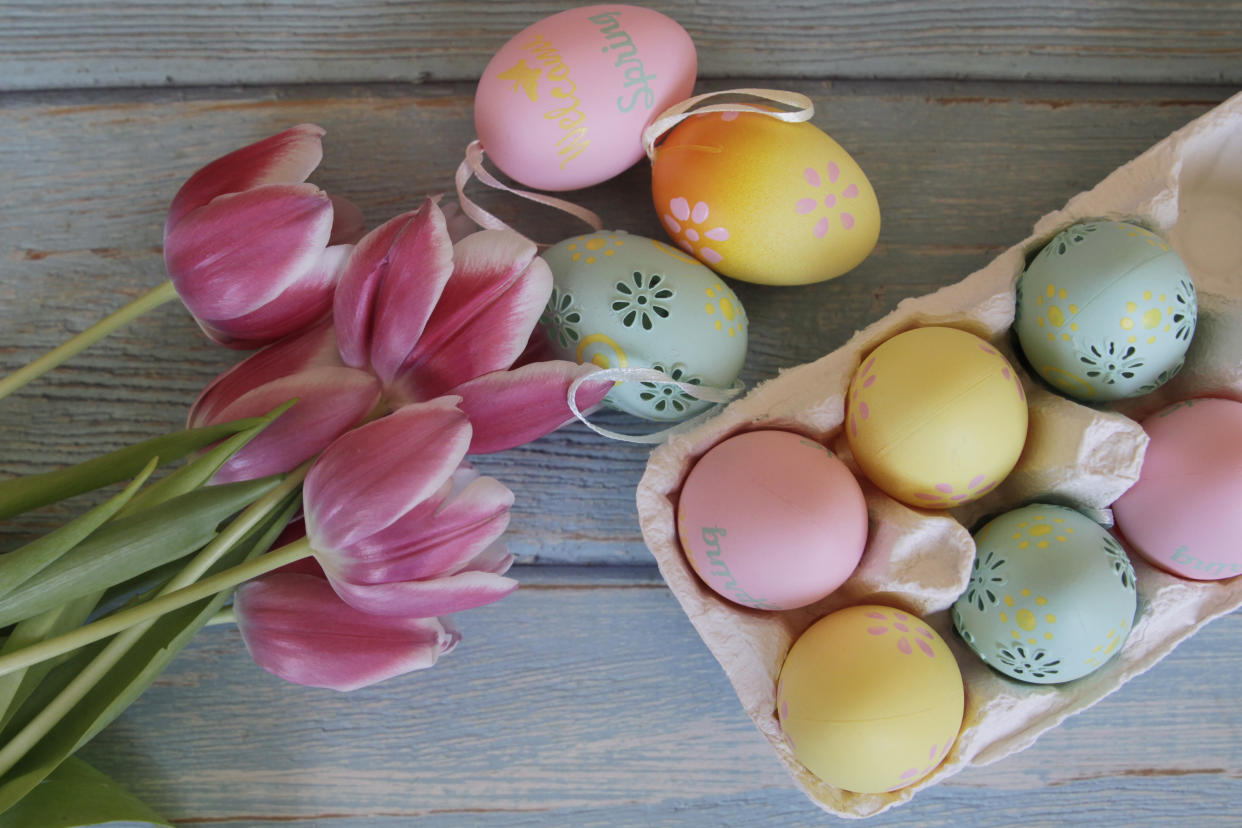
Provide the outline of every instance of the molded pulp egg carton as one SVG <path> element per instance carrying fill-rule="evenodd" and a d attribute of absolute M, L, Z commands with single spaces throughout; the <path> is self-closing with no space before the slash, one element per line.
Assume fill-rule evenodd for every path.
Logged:
<path fill-rule="evenodd" d="M 1035 500 L 1071 505 L 1107 523 L 1110 505 L 1137 479 L 1148 439 L 1136 421 L 1172 402 L 1197 396 L 1224 396 L 1242 401 L 1242 97 L 1241 93 L 1175 133 L 1037 223 L 1033 234 L 963 281 L 923 297 L 905 300 L 890 314 L 854 335 L 844 346 L 814 362 L 786 370 L 694 429 L 676 436 L 652 453 L 636 495 L 643 536 L 672 592 L 726 672 L 745 709 L 803 791 L 825 811 L 860 818 L 879 813 L 968 766 L 988 764 L 1031 745 L 1040 734 L 1095 703 L 1153 665 L 1205 623 L 1242 605 L 1242 576 L 1222 581 L 1188 582 L 1153 568 L 1131 553 L 1138 584 L 1138 616 L 1123 650 L 1096 673 L 1065 685 L 1031 686 L 994 674 L 955 637 L 947 610 L 967 585 L 975 548 L 969 532 L 979 519 Z M 865 482 L 851 456 L 841 427 L 848 384 L 862 357 L 894 334 L 923 325 L 949 325 L 975 333 L 1002 350 L 1015 366 L 1023 366 L 1009 332 L 1015 309 L 1015 285 L 1028 257 L 1068 224 L 1090 218 L 1123 218 L 1139 221 L 1165 237 L 1184 259 L 1199 291 L 1199 326 L 1181 373 L 1150 395 L 1096 409 L 1062 398 L 1021 370 L 1030 408 L 1028 441 L 1016 468 L 1000 487 L 974 503 L 946 512 L 916 510 L 895 501 Z M 781 735 L 775 712 L 775 681 L 792 642 L 817 619 L 840 607 L 867 602 L 893 605 L 924 617 L 954 649 L 966 686 L 965 720 L 959 738 L 942 765 L 915 785 L 888 794 L 855 794 L 824 784 L 797 762 Z M 726 601 L 702 585 L 687 564 L 678 544 L 675 517 L 679 488 L 696 459 L 727 436 L 755 428 L 788 428 L 828 445 L 855 471 L 867 496 L 870 536 L 860 567 L 838 591 L 808 608 L 772 613 L 746 609 Z"/>

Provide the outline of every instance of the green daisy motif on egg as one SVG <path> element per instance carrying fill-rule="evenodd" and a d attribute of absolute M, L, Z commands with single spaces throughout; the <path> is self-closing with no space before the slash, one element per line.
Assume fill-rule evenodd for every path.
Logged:
<path fill-rule="evenodd" d="M 1059 673 L 1060 659 L 1051 657 L 1045 649 L 1033 647 L 1018 643 L 1008 644 L 997 643 L 997 660 L 1006 667 L 1010 673 L 1017 677 L 1027 677 L 1035 679 L 1047 679 L 1055 676 Z"/>
<path fill-rule="evenodd" d="M 687 391 L 673 384 L 642 381 L 640 385 L 642 389 L 639 393 L 639 398 L 650 406 L 658 414 L 683 414 L 700 401 Z M 675 366 L 670 369 L 656 363 L 652 368 L 667 375 L 674 381 L 694 385 L 701 385 L 701 379 L 687 375 L 682 366 Z"/>
<path fill-rule="evenodd" d="M 1188 343 L 1193 336 L 1197 321 L 1197 295 L 1194 285 L 1188 280 L 1182 279 L 1174 296 L 1174 305 L 1171 316 L 1175 338 Z"/>
<path fill-rule="evenodd" d="M 581 339 L 581 334 L 577 327 L 582 318 L 581 312 L 576 308 L 574 297 L 567 291 L 563 291 L 554 287 L 544 311 L 539 321 L 562 348 L 568 348 Z"/>
<path fill-rule="evenodd" d="M 1104 535 L 1104 547 L 1114 570 L 1120 577 L 1123 586 L 1129 589 L 1134 589 L 1136 584 L 1134 568 L 1131 562 L 1118 541 L 1110 535 Z"/>
<path fill-rule="evenodd" d="M 657 320 L 669 318 L 670 314 L 669 303 L 675 296 L 675 292 L 664 284 L 664 277 L 659 274 L 645 274 L 637 270 L 632 273 L 630 278 L 616 282 L 614 295 L 611 308 L 620 318 L 621 324 L 627 328 L 640 327 L 644 330 L 652 330 Z"/>
<path fill-rule="evenodd" d="M 1043 252 L 1049 255 L 1063 256 L 1074 246 L 1086 241 L 1089 235 L 1098 231 L 1101 225 L 1094 223 L 1075 225 L 1060 233 L 1050 242 L 1045 247 Z"/>
<path fill-rule="evenodd" d="M 1113 385 L 1123 380 L 1129 380 L 1136 376 L 1137 371 L 1145 365 L 1135 346 L 1108 340 L 1102 340 L 1095 342 L 1077 342 L 1078 359 L 1084 366 L 1083 373 L 1088 379 L 1108 385 Z"/>
<path fill-rule="evenodd" d="M 1000 588 L 1008 582 L 1001 571 L 1007 561 L 993 550 L 989 550 L 981 556 L 977 554 L 972 565 L 972 574 L 966 594 L 967 601 L 975 605 L 980 612 L 984 611 L 990 606 L 999 605 Z"/>

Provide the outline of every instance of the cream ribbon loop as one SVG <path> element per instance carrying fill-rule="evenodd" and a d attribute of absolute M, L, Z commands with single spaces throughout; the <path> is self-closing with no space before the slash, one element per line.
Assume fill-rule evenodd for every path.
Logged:
<path fill-rule="evenodd" d="M 783 90 L 743 88 L 701 94 L 682 101 L 666 109 L 642 133 L 642 145 L 648 157 L 654 162 L 656 143 L 660 137 L 674 126 L 692 115 L 715 112 L 756 112 L 779 120 L 793 123 L 810 120 L 814 114 L 814 105 L 810 98 L 802 94 Z M 788 107 L 788 110 L 773 110 L 750 104 L 738 102 L 720 103 L 698 107 L 703 101 L 726 96 L 746 96 Z"/>
<path fill-rule="evenodd" d="M 480 141 L 476 139 L 467 146 L 464 159 L 459 165 L 455 176 L 456 190 L 462 211 L 482 228 L 493 229 L 514 230 L 508 224 L 481 207 L 465 195 L 464 189 L 473 176 L 485 185 L 567 213 L 579 219 L 596 231 L 602 230 L 602 221 L 599 216 L 590 210 L 574 203 L 541 193 L 513 188 L 503 183 L 484 167 L 484 150 Z M 547 248 L 549 244 L 539 243 L 540 248 Z"/>
<path fill-rule="evenodd" d="M 570 386 L 567 393 L 567 402 L 574 416 L 597 434 L 614 440 L 642 444 L 658 444 L 675 435 L 690 430 L 716 413 L 718 406 L 714 406 L 688 420 L 653 433 L 632 435 L 618 432 L 594 424 L 582 412 L 576 402 L 577 391 L 585 382 L 606 381 L 639 381 L 673 385 L 694 398 L 719 404 L 726 403 L 736 397 L 745 387 L 740 380 L 727 389 L 677 381 L 657 369 L 633 367 L 603 369 L 577 378 Z"/>

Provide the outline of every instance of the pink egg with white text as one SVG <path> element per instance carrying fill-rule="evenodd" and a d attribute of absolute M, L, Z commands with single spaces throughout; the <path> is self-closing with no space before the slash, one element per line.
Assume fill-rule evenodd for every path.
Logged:
<path fill-rule="evenodd" d="M 1149 438 L 1139 480 L 1112 505 L 1118 528 L 1133 549 L 1152 564 L 1187 579 L 1218 580 L 1242 574 L 1242 423 L 1242 401 L 1209 398 L 1184 401 L 1154 414 L 1141 423 Z"/>
<path fill-rule="evenodd" d="M 505 174 L 528 187 L 556 191 L 584 188 L 611 179 L 643 157 L 642 132 L 666 107 L 691 95 L 697 70 L 697 57 L 690 37 L 676 21 L 651 9 L 626 5 L 598 5 L 569 9 L 536 22 L 510 39 L 489 62 L 480 80 L 475 99 L 475 129 L 486 153 Z"/>
<path fill-rule="evenodd" d="M 732 602 L 756 609 L 783 610 L 810 605 L 836 590 L 854 572 L 864 550 L 868 528 L 867 507 L 859 485 L 847 467 L 821 444 L 790 431 L 762 430 L 736 435 L 717 444 L 698 460 L 683 485 L 678 506 L 678 530 L 684 554 L 705 585 Z"/>

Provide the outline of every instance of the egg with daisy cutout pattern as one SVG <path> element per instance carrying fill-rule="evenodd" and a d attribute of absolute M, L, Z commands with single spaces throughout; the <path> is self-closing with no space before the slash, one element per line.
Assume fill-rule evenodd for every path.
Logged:
<path fill-rule="evenodd" d="M 1014 328 L 1026 358 L 1035 372 L 1059 391 L 1083 402 L 1102 402 L 1142 395 L 1160 387 L 1180 370 L 1195 330 L 1197 318 L 1197 292 L 1183 259 L 1161 237 L 1136 223 L 1120 221 L 1091 221 L 1074 224 L 1050 240 L 1031 261 L 1017 282 L 1017 303 Z"/>
<path fill-rule="evenodd" d="M 1137 603 L 1134 569 L 1120 543 L 1105 529 L 1081 513 L 1067 507 L 1047 504 L 1032 504 L 995 517 L 975 533 L 976 553 L 968 586 L 952 607 L 953 624 L 964 641 L 984 662 L 1002 674 L 1021 681 L 1040 684 L 1064 683 L 1087 675 L 1102 667 L 1121 650 L 1133 624 Z"/>
<path fill-rule="evenodd" d="M 728 388 L 736 382 L 747 354 L 747 316 L 735 293 L 716 274 L 695 259 L 661 241 L 617 231 L 602 231 L 565 239 L 542 254 L 553 274 L 554 287 L 539 324 L 556 358 L 594 364 L 604 368 L 653 368 L 685 386 Z M 641 379 L 623 379 L 609 393 L 604 403 L 650 421 L 675 422 L 705 410 L 712 405 L 677 384 Z"/>

